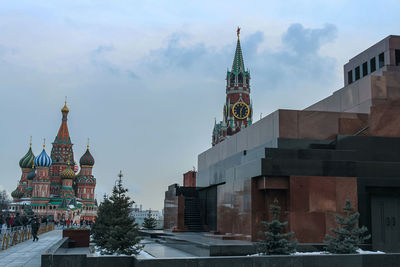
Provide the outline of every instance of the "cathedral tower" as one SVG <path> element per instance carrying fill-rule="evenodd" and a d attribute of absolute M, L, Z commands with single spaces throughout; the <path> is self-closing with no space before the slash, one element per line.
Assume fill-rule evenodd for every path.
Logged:
<path fill-rule="evenodd" d="M 51 154 L 51 158 L 53 162 L 52 166 L 50 168 L 51 190 L 51 194 L 55 196 L 60 196 L 61 192 L 62 180 L 60 175 L 68 166 L 68 162 L 70 162 L 71 166 L 75 166 L 72 146 L 67 123 L 67 118 L 69 111 L 65 101 L 65 106 L 61 109 L 62 115 L 62 121 L 57 135 L 53 143 Z"/>
<path fill-rule="evenodd" d="M 89 150 L 89 144 L 85 153 L 80 159 L 80 163 L 81 169 L 79 174 L 76 179 L 77 189 L 77 197 L 81 199 L 81 201 L 87 205 L 95 205 L 95 191 L 96 179 L 92 173 L 92 169 L 95 161 Z"/>
<path fill-rule="evenodd" d="M 240 131 L 252 123 L 252 104 L 250 98 L 250 74 L 249 70 L 245 70 L 239 35 L 240 35 L 240 27 L 237 30 L 237 44 L 231 71 L 227 70 L 226 82 L 226 101 L 223 110 L 223 120 L 218 123 L 215 122 L 212 139 L 212 144 L 213 146 L 222 141 L 228 136 L 230 136 Z"/>
<path fill-rule="evenodd" d="M 45 145 L 43 145 L 43 149 L 41 153 L 35 158 L 34 163 L 36 167 L 36 175 L 32 183 L 33 187 L 32 196 L 32 205 L 45 205 L 50 199 L 50 187 L 49 168 L 52 164 L 52 160 L 47 154 L 45 150 Z M 44 206 L 43 209 L 44 211 Z"/>

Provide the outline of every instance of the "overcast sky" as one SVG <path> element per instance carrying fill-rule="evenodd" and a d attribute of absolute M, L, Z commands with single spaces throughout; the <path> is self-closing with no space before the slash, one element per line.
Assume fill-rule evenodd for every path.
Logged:
<path fill-rule="evenodd" d="M 98 198 L 111 191 L 120 169 L 124 173 L 125 183 L 135 201 L 146 208 L 159 209 L 163 207 L 164 192 L 171 183 L 182 183 L 182 174 L 197 165 L 197 155 L 211 147 L 211 135 L 215 117 L 220 120 L 225 99 L 225 77 L 227 68 L 231 68 L 236 42 L 236 27 L 241 26 L 241 37 L 245 66 L 251 73 L 251 95 L 254 107 L 254 120 L 279 108 L 302 109 L 329 95 L 343 85 L 342 66 L 352 57 L 390 34 L 400 34 L 400 5 L 398 1 L 347 1 L 337 0 L 315 1 L 215 1 L 38 1 L 4 1 L 0 1 L 0 189 L 14 190 L 21 173 L 18 163 L 29 147 L 29 136 L 33 135 L 33 147 L 35 155 L 41 152 L 42 138 L 48 140 L 47 153 L 51 150 L 50 141 L 54 140 L 61 122 L 61 110 L 66 95 L 70 110 L 68 123 L 76 160 L 84 153 L 88 136 L 91 140 L 91 151 L 95 159 L 94 174 L 97 179 L 96 194 Z"/>

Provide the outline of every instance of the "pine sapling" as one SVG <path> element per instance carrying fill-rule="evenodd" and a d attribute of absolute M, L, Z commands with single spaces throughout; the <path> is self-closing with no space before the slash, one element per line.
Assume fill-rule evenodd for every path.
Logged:
<path fill-rule="evenodd" d="M 288 255 L 295 252 L 297 244 L 297 240 L 292 238 L 294 234 L 293 232 L 283 232 L 288 224 L 288 221 L 280 222 L 280 215 L 281 209 L 276 198 L 271 206 L 270 204 L 270 209 L 272 216 L 272 221 L 268 222 L 263 221 L 262 224 L 268 230 L 265 232 L 260 231 L 259 234 L 264 236 L 266 240 L 262 240 L 258 242 L 257 247 L 259 253 L 265 255 Z"/>
<path fill-rule="evenodd" d="M 351 204 L 350 200 L 346 200 L 345 208 L 343 207 L 344 213 L 345 211 L 345 216 L 336 215 L 336 221 L 339 226 L 335 229 L 330 230 L 336 235 L 332 236 L 327 234 L 324 242 L 326 245 L 326 250 L 329 252 L 339 254 L 349 254 L 356 253 L 359 244 L 372 237 L 368 233 L 367 235 L 368 229 L 364 226 L 358 228 L 358 223 L 360 214 L 358 212 L 354 212 L 355 208 Z"/>

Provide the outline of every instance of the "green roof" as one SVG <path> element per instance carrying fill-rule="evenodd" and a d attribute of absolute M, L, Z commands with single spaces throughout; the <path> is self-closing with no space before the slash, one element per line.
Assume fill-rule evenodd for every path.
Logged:
<path fill-rule="evenodd" d="M 240 40 L 238 39 L 234 58 L 232 68 L 232 72 L 236 74 L 242 71 L 243 73 L 245 72 L 244 63 L 241 47 L 240 42 Z"/>

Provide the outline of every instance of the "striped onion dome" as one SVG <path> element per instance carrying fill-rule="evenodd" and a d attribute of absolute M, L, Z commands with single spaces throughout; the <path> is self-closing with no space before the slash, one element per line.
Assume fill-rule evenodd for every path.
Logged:
<path fill-rule="evenodd" d="M 50 167 L 52 163 L 52 161 L 50 157 L 49 157 L 45 151 L 45 148 L 43 148 L 43 151 L 35 158 L 34 163 L 36 167 Z"/>
<path fill-rule="evenodd" d="M 69 165 L 68 166 L 60 175 L 62 179 L 73 179 L 75 176 L 75 172 L 71 169 Z"/>
<path fill-rule="evenodd" d="M 19 162 L 19 166 L 22 168 L 31 168 L 34 162 L 35 157 L 32 151 L 32 150 L 31 146 L 28 151 L 24 156 Z"/>
<path fill-rule="evenodd" d="M 80 159 L 80 165 L 83 166 L 93 166 L 95 162 L 95 161 L 89 150 L 89 148 L 87 148 L 86 152 L 84 154 Z"/>

